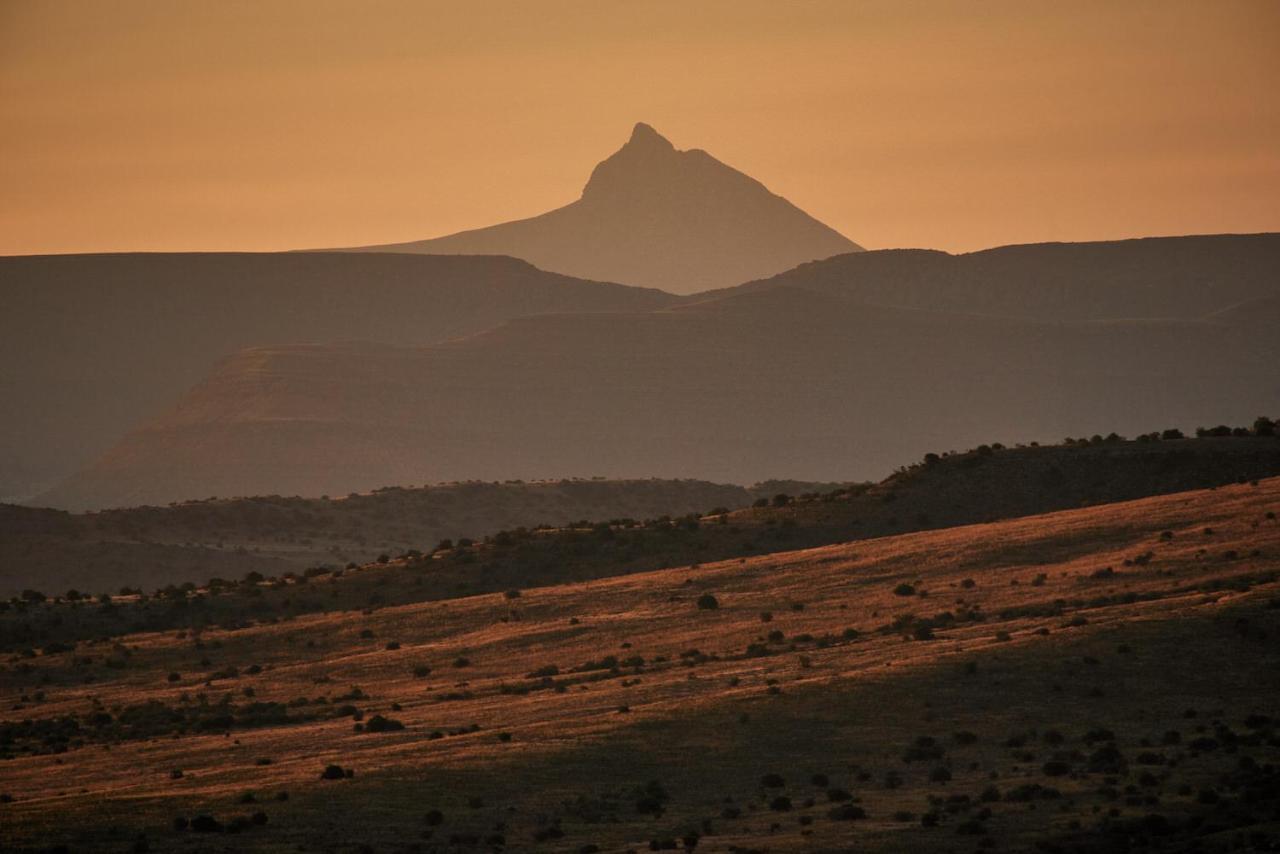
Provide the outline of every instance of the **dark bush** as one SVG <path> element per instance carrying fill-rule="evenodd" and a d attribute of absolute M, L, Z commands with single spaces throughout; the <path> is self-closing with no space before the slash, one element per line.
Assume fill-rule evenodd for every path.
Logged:
<path fill-rule="evenodd" d="M 658 781 L 652 781 L 636 791 L 636 812 L 645 815 L 661 816 L 665 809 L 665 805 L 670 797 Z"/>
<path fill-rule="evenodd" d="M 844 804 L 828 811 L 828 817 L 833 820 L 844 821 L 857 820 L 866 818 L 866 813 L 864 809 L 854 804 Z"/>
<path fill-rule="evenodd" d="M 223 829 L 223 825 L 211 816 L 205 815 L 199 815 L 192 819 L 190 823 L 191 831 L 208 833 L 221 832 Z"/>
<path fill-rule="evenodd" d="M 1057 789 L 1034 783 L 1020 785 L 1004 794 L 1002 800 L 1007 802 L 1022 803 L 1038 800 L 1045 800 L 1061 798 L 1061 794 Z"/>
<path fill-rule="evenodd" d="M 702 610 L 716 610 L 719 606 L 718 600 L 710 592 L 702 595 L 698 598 L 696 603 L 698 608 Z"/>
<path fill-rule="evenodd" d="M 916 591 L 915 587 L 913 585 L 904 582 L 899 584 L 894 588 L 893 593 L 896 595 L 905 597 L 915 595 Z"/>
<path fill-rule="evenodd" d="M 330 764 L 325 768 L 321 774 L 321 779 L 330 780 L 340 780 L 346 777 L 345 771 L 341 766 L 334 764 Z"/>
<path fill-rule="evenodd" d="M 1126 762 L 1123 756 L 1114 744 L 1106 744 L 1093 752 L 1088 758 L 1087 767 L 1091 773 L 1118 774 L 1125 770 Z"/>
<path fill-rule="evenodd" d="M 377 733 L 403 730 L 405 728 L 403 723 L 394 719 L 387 718 L 379 714 L 371 717 L 365 725 L 365 730 L 368 732 Z"/>
<path fill-rule="evenodd" d="M 902 758 L 903 762 L 925 761 L 941 759 L 946 751 L 930 736 L 919 736 L 913 744 L 904 751 Z"/>

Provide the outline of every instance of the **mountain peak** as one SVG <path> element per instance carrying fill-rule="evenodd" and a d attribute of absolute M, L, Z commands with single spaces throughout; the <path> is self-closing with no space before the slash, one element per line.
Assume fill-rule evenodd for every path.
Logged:
<path fill-rule="evenodd" d="M 631 197 L 649 194 L 658 186 L 681 180 L 681 165 L 687 158 L 687 153 L 676 149 L 673 144 L 648 124 L 640 122 L 635 124 L 628 142 L 595 167 L 583 191 L 583 199 Z"/>
<path fill-rule="evenodd" d="M 627 141 L 593 169 L 579 199 L 542 215 L 424 241 L 367 247 L 360 250 L 449 254 L 496 254 L 516 256 L 540 268 L 591 279 L 660 288 L 681 293 L 729 286 L 773 275 L 807 261 L 860 250 L 858 246 L 767 189 L 761 182 L 723 163 L 702 149 L 680 150 L 650 125 L 636 122 Z"/>
<path fill-rule="evenodd" d="M 674 150 L 672 143 L 660 134 L 651 126 L 643 122 L 637 122 L 634 127 L 626 147 L 639 147 L 669 150 Z"/>

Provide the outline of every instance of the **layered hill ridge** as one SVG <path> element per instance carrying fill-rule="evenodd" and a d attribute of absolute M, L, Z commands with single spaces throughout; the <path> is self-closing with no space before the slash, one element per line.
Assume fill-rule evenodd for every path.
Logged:
<path fill-rule="evenodd" d="M 0 398 L 6 402 L 6 416 L 0 424 L 0 499 L 21 499 L 48 487 L 91 461 L 139 422 L 161 411 L 212 371 L 218 361 L 246 347 L 362 339 L 397 345 L 425 344 L 484 330 L 513 317 L 550 311 L 644 310 L 670 304 L 677 298 L 657 291 L 576 279 L 543 271 L 515 258 L 286 253 L 161 253 L 0 258 Z"/>
<path fill-rule="evenodd" d="M 169 501 L 210 495 L 342 493 L 386 484 L 478 479 L 570 477 L 688 477 L 743 484 L 772 478 L 867 480 L 923 453 L 1018 438 L 1051 442 L 1107 424 L 1122 433 L 1142 432 L 1155 423 L 1190 429 L 1202 424 L 1243 423 L 1280 409 L 1274 366 L 1280 346 L 1272 327 L 1249 322 L 1250 312 L 1221 310 L 1276 286 L 1261 273 L 1246 282 L 1231 272 L 1239 262 L 1227 251 L 1221 277 L 1188 286 L 1179 311 L 1166 311 L 1158 300 L 1125 295 L 1159 289 L 1163 274 L 1119 277 L 1107 304 L 1145 305 L 1145 317 L 1069 320 L 887 306 L 868 301 L 855 280 L 791 274 L 772 283 L 714 294 L 653 310 L 523 317 L 469 337 L 421 348 L 272 347 L 240 353 L 188 394 L 177 406 L 133 432 L 93 465 L 40 498 L 43 503 L 74 509 Z M 1018 290 L 1023 274 L 989 284 L 1007 301 L 1034 302 Z M 1274 242 L 1268 238 L 1216 241 L 1190 238 L 1208 250 Z M 1050 287 L 1034 313 L 1051 317 L 1061 299 Z M 947 289 L 946 281 L 921 280 L 919 302 Z M 1103 249 L 1120 254 L 1149 250 L 1142 242 Z M 1044 266 L 1060 264 L 1063 248 L 1049 246 Z M 1217 313 L 1182 318 L 1206 306 Z"/>
<path fill-rule="evenodd" d="M 594 168 L 579 200 L 539 216 L 426 240 L 356 248 L 361 252 L 380 251 L 443 254 L 505 254 L 525 259 L 539 267 L 581 277 L 626 283 L 685 293 L 724 287 L 786 270 L 802 262 L 860 250 L 859 246 L 775 194 L 758 181 L 722 163 L 703 150 L 678 150 L 648 124 L 638 123 L 626 145 Z"/>
<path fill-rule="evenodd" d="M 885 306 L 1023 317 L 1045 320 L 1098 320 L 1124 318 L 1199 318 L 1217 311 L 1230 311 L 1245 302 L 1277 300 L 1280 269 L 1280 234 L 1235 235 L 1225 234 L 1145 238 L 1115 241 L 1013 245 L 960 254 L 922 249 L 894 249 L 844 255 L 807 263 L 773 277 L 745 283 L 721 293 L 767 290 L 787 286 Z"/>

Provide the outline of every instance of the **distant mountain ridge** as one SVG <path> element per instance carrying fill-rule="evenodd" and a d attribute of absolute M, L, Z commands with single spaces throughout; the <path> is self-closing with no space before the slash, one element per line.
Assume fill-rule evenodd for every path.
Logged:
<path fill-rule="evenodd" d="M 594 168 L 579 200 L 538 216 L 426 240 L 353 248 L 346 251 L 448 254 L 502 254 L 522 258 L 541 268 L 577 276 L 688 293 L 728 286 L 783 271 L 806 261 L 862 250 L 859 246 L 751 178 L 698 149 L 680 151 L 647 124 L 638 123 L 626 145 Z"/>
<path fill-rule="evenodd" d="M 704 297 L 789 286 L 885 306 L 1021 317 L 1043 320 L 1094 320 L 1128 318 L 1198 318 L 1253 301 L 1280 297 L 1280 234 L 1222 235 L 1141 238 L 1115 241 L 1013 245 L 960 254 L 921 249 L 895 249 L 849 254 L 807 263 L 773 277 L 749 282 Z"/>
<path fill-rule="evenodd" d="M 658 291 L 577 279 L 543 271 L 515 258 L 314 253 L 130 253 L 124 254 L 0 257 L 0 397 L 7 411 L 0 423 L 0 500 L 20 499 L 46 488 L 94 459 L 134 425 L 161 411 L 213 370 L 218 361 L 248 346 L 366 340 L 398 345 L 426 344 L 478 332 L 517 316 L 552 311 L 644 310 L 674 303 L 677 298 Z"/>
<path fill-rule="evenodd" d="M 831 268 L 863 256 L 805 267 L 766 284 L 695 297 L 653 309 L 604 313 L 560 313 L 520 317 L 475 335 L 426 347 L 270 347 L 244 351 L 226 362 L 167 412 L 133 431 L 97 462 L 40 498 L 55 507 L 82 508 L 154 503 L 206 495 L 339 493 L 389 483 L 576 476 L 685 477 L 743 483 L 778 477 L 861 480 L 879 477 L 904 458 L 1018 436 L 1051 442 L 1107 423 L 1123 434 L 1161 423 L 1186 429 L 1211 422 L 1247 423 L 1260 414 L 1280 413 L 1280 386 L 1274 376 L 1280 340 L 1271 326 L 1250 322 L 1253 312 L 1225 311 L 1249 295 L 1280 289 L 1262 268 L 1247 282 L 1233 274 L 1211 277 L 1173 312 L 1154 299 L 1167 272 L 1157 264 L 1153 282 L 1140 276 L 1147 244 L 1076 248 L 1075 252 L 1130 252 L 1134 273 L 1101 287 L 1118 289 L 1105 305 L 1145 305 L 1141 317 L 1054 318 L 1063 248 L 1040 249 L 1049 295 L 1018 314 L 993 312 L 992 294 L 1016 302 L 1034 279 L 1036 246 L 1018 249 L 1030 258 L 974 295 L 988 301 L 971 311 L 935 311 L 870 302 L 857 277 L 828 276 Z M 948 280 L 920 276 L 916 299 L 946 293 Z M 1210 254 L 1238 242 L 1188 239 Z M 1178 241 L 1155 244 L 1177 252 Z M 1070 288 L 1094 287 L 1068 278 Z"/>

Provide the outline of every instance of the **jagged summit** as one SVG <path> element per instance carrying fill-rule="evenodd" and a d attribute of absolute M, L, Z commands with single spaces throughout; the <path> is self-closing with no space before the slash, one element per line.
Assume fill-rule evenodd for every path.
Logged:
<path fill-rule="evenodd" d="M 634 127 L 626 147 L 638 147 L 669 150 L 674 150 L 672 143 L 659 133 L 649 124 L 639 121 Z"/>
<path fill-rule="evenodd" d="M 594 168 L 578 201 L 536 217 L 422 241 L 357 248 L 353 250 L 440 254 L 503 254 L 522 258 L 544 269 L 586 278 L 649 286 L 683 294 L 728 286 L 780 272 L 803 262 L 861 250 L 857 245 L 770 191 L 758 181 L 726 165 L 700 149 L 680 150 L 649 124 L 636 123 L 627 142 Z"/>

